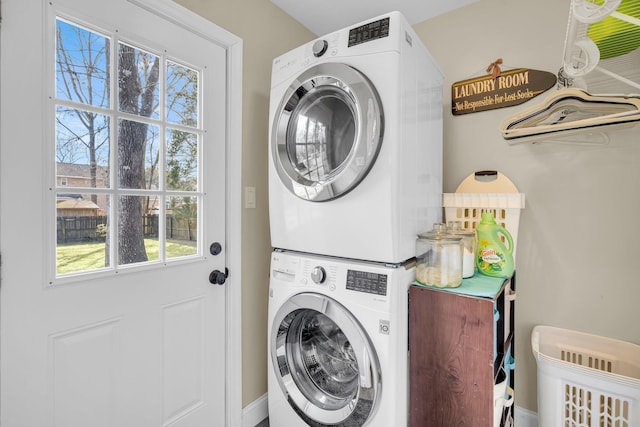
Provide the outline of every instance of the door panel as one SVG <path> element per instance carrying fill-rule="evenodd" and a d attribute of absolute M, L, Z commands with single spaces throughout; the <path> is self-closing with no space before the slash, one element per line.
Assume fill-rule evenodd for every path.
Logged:
<path fill-rule="evenodd" d="M 117 371 L 117 354 L 115 348 L 120 319 L 115 319 L 67 331 L 53 334 L 50 338 L 50 371 L 53 378 L 51 393 L 53 397 L 54 417 L 58 425 L 71 426 L 82 426 L 89 418 L 98 421 L 93 425 L 108 427 L 115 422 L 113 409 L 116 403 L 116 391 L 113 379 Z"/>
<path fill-rule="evenodd" d="M 1 424 L 14 427 L 53 426 L 116 426 L 120 427 L 225 425 L 225 364 L 226 286 L 211 285 L 207 279 L 213 269 L 224 271 L 226 263 L 225 208 L 226 69 L 226 51 L 221 46 L 124 0 L 105 2 L 93 0 L 30 1 L 32 7 L 25 7 L 22 0 L 2 1 L 1 138 L 0 144 L 2 285 L 0 302 Z M 55 185 L 56 169 L 52 161 L 55 109 L 53 52 L 56 14 L 105 31 L 129 43 L 136 43 L 201 70 L 204 87 L 198 174 L 202 186 L 198 190 L 198 251 L 190 257 L 173 259 L 161 249 L 152 263 L 136 262 L 113 269 L 56 277 Z M 112 201 L 125 196 L 146 196 L 142 188 L 120 190 L 116 187 L 86 191 L 98 195 L 109 195 Z M 222 254 L 209 256 L 208 244 L 222 241 Z M 183 197 L 185 188 L 160 192 L 160 197 Z"/>
<path fill-rule="evenodd" d="M 198 297 L 186 301 L 182 301 L 171 304 L 163 308 L 163 351 L 165 355 L 163 365 L 163 375 L 165 383 L 163 399 L 164 421 L 168 422 L 187 415 L 196 410 L 205 403 L 205 399 L 203 386 L 206 373 L 204 369 L 204 353 L 206 338 L 204 334 L 204 315 L 205 305 L 204 298 Z"/>

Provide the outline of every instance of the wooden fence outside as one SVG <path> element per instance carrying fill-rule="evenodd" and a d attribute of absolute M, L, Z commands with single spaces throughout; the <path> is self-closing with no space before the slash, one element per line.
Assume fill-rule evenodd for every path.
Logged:
<path fill-rule="evenodd" d="M 82 216 L 60 217 L 57 217 L 57 244 L 80 242 L 104 240 L 105 236 L 98 230 L 99 226 L 107 226 L 107 216 Z M 196 220 L 178 219 L 171 215 L 167 215 L 166 220 L 166 239 L 195 241 L 197 237 L 197 227 Z M 159 223 L 159 215 L 143 215 L 143 228 L 144 236 L 153 238 L 158 237 Z"/>

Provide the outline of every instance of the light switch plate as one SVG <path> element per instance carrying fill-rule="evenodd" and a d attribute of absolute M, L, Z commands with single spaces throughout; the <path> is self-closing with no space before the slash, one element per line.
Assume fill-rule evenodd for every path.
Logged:
<path fill-rule="evenodd" d="M 256 208 L 256 192 L 255 187 L 245 187 L 245 208 L 252 209 Z"/>

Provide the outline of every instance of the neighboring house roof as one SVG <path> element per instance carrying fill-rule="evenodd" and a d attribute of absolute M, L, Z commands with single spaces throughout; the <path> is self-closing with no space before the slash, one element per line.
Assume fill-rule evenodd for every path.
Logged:
<path fill-rule="evenodd" d="M 90 165 L 79 164 L 69 163 L 62 163 L 58 162 L 56 165 L 56 176 L 72 177 L 91 178 L 90 169 Z M 108 176 L 108 168 L 103 166 L 96 166 L 96 178 L 106 180 Z"/>
<path fill-rule="evenodd" d="M 94 203 L 90 200 L 79 199 L 73 198 L 58 199 L 56 205 L 57 209 L 100 209 L 99 206 Z"/>

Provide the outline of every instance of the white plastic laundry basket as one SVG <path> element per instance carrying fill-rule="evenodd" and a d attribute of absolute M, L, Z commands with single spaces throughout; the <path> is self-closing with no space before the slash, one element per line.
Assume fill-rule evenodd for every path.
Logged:
<path fill-rule="evenodd" d="M 511 234 L 514 245 L 513 252 L 517 243 L 520 212 L 524 207 L 524 194 L 520 193 L 514 194 L 482 193 L 443 193 L 443 206 L 445 210 L 445 214 L 446 222 L 458 221 L 461 222 L 461 227 L 467 230 L 473 231 L 481 220 L 481 216 L 483 212 L 492 212 L 497 223 L 505 228 Z"/>
<path fill-rule="evenodd" d="M 533 353 L 537 362 L 538 396 L 538 426 L 547 427 L 640 427 L 640 346 L 623 341 L 547 326 L 537 326 L 533 329 L 531 340 Z"/>
<path fill-rule="evenodd" d="M 496 171 L 479 171 L 470 175 L 463 180 L 454 193 L 443 193 L 443 203 L 446 223 L 459 222 L 462 228 L 473 232 L 481 219 L 482 212 L 492 212 L 497 223 L 503 227 L 511 234 L 514 246 L 512 250 L 515 261 L 520 212 L 525 206 L 525 195 L 519 192 L 515 185 L 504 175 Z"/>

